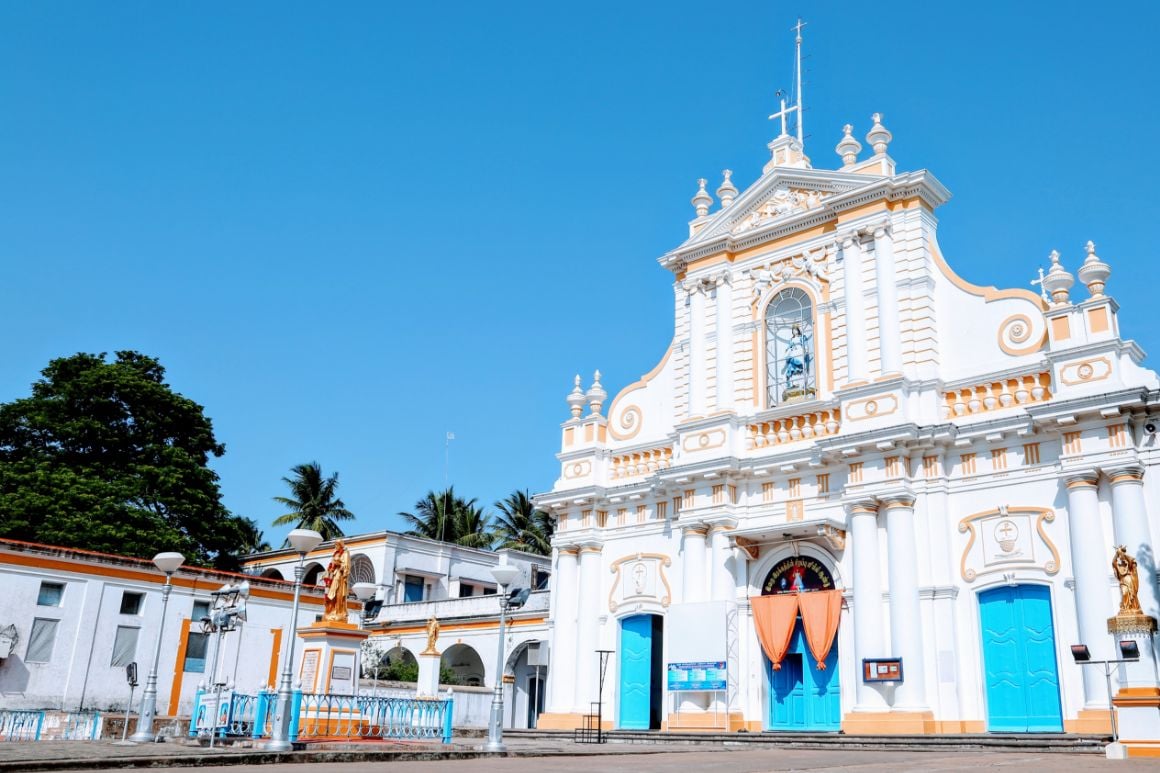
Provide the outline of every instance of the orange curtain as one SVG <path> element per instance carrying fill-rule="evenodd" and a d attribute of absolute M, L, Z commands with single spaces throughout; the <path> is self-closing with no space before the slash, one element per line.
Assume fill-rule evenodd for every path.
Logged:
<path fill-rule="evenodd" d="M 754 616 L 757 633 L 764 652 L 770 660 L 774 670 L 780 670 L 780 665 L 786 654 L 793 632 L 798 611 L 798 594 L 792 593 L 750 597 L 750 601 Z"/>
<path fill-rule="evenodd" d="M 825 670 L 825 661 L 832 648 L 839 622 L 842 597 L 840 590 L 806 592 L 800 595 L 800 607 L 804 631 L 808 646 L 816 662 L 818 670 Z"/>

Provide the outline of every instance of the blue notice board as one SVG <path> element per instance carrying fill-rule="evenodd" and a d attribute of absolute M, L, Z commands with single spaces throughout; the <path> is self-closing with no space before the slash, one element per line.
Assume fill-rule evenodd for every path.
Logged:
<path fill-rule="evenodd" d="M 667 669 L 667 688 L 669 692 L 680 691 L 723 691 L 727 689 L 727 679 L 726 662 L 713 662 L 669 663 Z"/>

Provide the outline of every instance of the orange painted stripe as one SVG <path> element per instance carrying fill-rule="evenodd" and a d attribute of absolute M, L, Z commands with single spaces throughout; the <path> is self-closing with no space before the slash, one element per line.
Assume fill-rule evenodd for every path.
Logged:
<path fill-rule="evenodd" d="M 186 657 L 191 622 L 191 618 L 182 618 L 178 648 L 174 668 L 174 673 L 171 685 L 168 717 L 178 717 L 178 712 L 184 673 L 184 661 Z"/>
<path fill-rule="evenodd" d="M 440 632 L 472 630 L 498 629 L 499 624 L 498 620 L 492 621 L 440 625 Z M 395 634 L 426 633 L 426 623 L 420 626 L 400 627 L 392 627 L 388 626 L 372 629 L 375 633 L 388 632 Z M 531 619 L 508 620 L 506 625 L 513 628 L 545 624 L 547 618 L 529 618 Z"/>
<path fill-rule="evenodd" d="M 8 563 L 42 569 L 93 575 L 142 583 L 164 584 L 164 574 L 114 567 L 88 565 L 66 560 L 9 552 L 2 552 L 3 560 Z M 172 586 L 206 591 L 215 590 L 221 585 L 215 578 L 192 577 L 175 574 L 172 579 Z M 293 596 L 292 590 L 287 591 L 273 590 L 259 586 L 251 586 L 251 593 L 253 597 L 292 602 Z M 302 594 L 301 604 L 320 607 L 325 604 L 319 590 L 317 596 Z M 231 575 L 253 581 L 253 577 L 246 575 Z M 359 609 L 361 604 L 348 602 L 348 606 Z"/>
<path fill-rule="evenodd" d="M 272 637 L 272 646 L 267 685 L 272 688 L 276 685 L 276 681 L 278 672 L 278 664 L 280 657 L 280 650 L 283 633 L 283 628 L 275 628 L 271 629 Z"/>

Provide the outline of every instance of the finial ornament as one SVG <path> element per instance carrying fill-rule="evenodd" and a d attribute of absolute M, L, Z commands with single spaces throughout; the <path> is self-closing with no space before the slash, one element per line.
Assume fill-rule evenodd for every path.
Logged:
<path fill-rule="evenodd" d="M 1103 297 L 1107 279 L 1110 275 L 1112 269 L 1096 255 L 1094 242 L 1089 240 L 1085 245 L 1086 257 L 1083 263 L 1077 272 L 1079 278 L 1087 287 L 1092 298 L 1098 298 Z"/>
<path fill-rule="evenodd" d="M 1059 306 L 1069 304 L 1069 291 L 1074 282 L 1073 276 L 1063 268 L 1060 262 L 1060 253 L 1053 249 L 1049 255 L 1051 265 L 1043 280 L 1043 286 L 1050 296 L 1053 305 Z"/>
<path fill-rule="evenodd" d="M 867 135 L 866 139 L 873 149 L 875 154 L 885 154 L 888 146 L 892 139 L 892 134 L 883 125 L 881 121 L 882 117 L 881 113 L 877 112 L 872 115 L 873 126 Z"/>
<path fill-rule="evenodd" d="M 698 217 L 703 217 L 707 215 L 713 200 L 706 189 L 707 181 L 704 177 L 697 180 L 699 189 L 691 201 L 695 208 L 696 213 Z"/>
<path fill-rule="evenodd" d="M 843 129 L 844 135 L 835 148 L 836 153 L 841 157 L 844 166 L 850 166 L 857 162 L 857 156 L 861 151 L 863 146 L 852 136 L 853 127 L 852 124 L 844 124 Z"/>
<path fill-rule="evenodd" d="M 731 180 L 732 170 L 726 168 L 723 172 L 723 182 L 718 188 L 716 192 L 721 203 L 722 208 L 728 207 L 736 197 L 739 192 Z"/>
<path fill-rule="evenodd" d="M 589 417 L 599 417 L 601 414 L 601 409 L 604 401 L 607 397 L 607 393 L 602 386 L 600 382 L 601 374 L 599 370 L 595 370 L 594 380 L 586 394 L 590 409 Z"/>
<path fill-rule="evenodd" d="M 586 397 L 581 386 L 581 378 L 579 374 L 576 374 L 574 380 L 574 387 L 567 399 L 571 413 L 573 419 L 579 419 L 583 413 L 583 408 L 586 402 Z"/>

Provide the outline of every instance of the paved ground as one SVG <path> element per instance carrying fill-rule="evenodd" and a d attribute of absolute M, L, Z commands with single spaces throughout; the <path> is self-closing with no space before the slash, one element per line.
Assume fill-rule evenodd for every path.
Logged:
<path fill-rule="evenodd" d="M 331 764 L 324 763 L 278 765 L 277 773 L 395 773 L 449 773 L 453 771 L 470 771 L 474 773 L 541 773 L 672 773 L 676 771 L 703 773 L 764 773 L 768 771 L 823 771 L 852 770 L 866 773 L 908 771 L 961 771 L 985 769 L 1015 773 L 1025 771 L 1065 771 L 1072 773 L 1101 770 L 1130 771 L 1157 770 L 1155 761 L 1110 761 L 1095 755 L 981 753 L 935 754 L 924 752 L 879 752 L 788 750 L 725 750 L 708 752 L 699 750 L 664 753 L 601 754 L 597 757 L 536 757 L 388 763 L 386 768 L 383 762 Z M 234 773 L 257 771 L 258 765 L 210 769 Z M 151 769 L 156 773 L 189 773 L 188 768 L 161 769 Z"/>
<path fill-rule="evenodd" d="M 241 755 L 253 755 L 256 749 L 238 748 L 211 750 L 170 743 L 123 747 L 106 742 L 0 743 L 0 770 L 34 770 L 39 760 L 55 771 L 69 770 L 74 760 L 86 768 L 121 768 L 128 763 L 158 772 L 193 773 L 189 767 L 164 767 L 167 758 L 221 773 L 258 773 L 259 764 L 269 773 L 269 761 L 278 761 L 277 773 L 450 773 L 461 770 L 473 773 L 616 773 L 620 771 L 639 773 L 761 773 L 776 771 L 821 771 L 850 770 L 868 773 L 909 771 L 961 771 L 983 769 L 1014 773 L 1025 771 L 1114 771 L 1159 770 L 1155 760 L 1109 761 L 1099 755 L 960 751 L 915 752 L 838 749 L 816 750 L 723 747 L 711 748 L 667 744 L 582 746 L 563 741 L 536 739 L 512 739 L 508 747 L 519 757 L 416 761 L 413 756 L 431 748 L 407 744 L 391 745 L 412 758 L 392 760 L 390 754 L 376 754 L 374 760 L 301 763 L 292 754 L 245 761 Z M 483 740 L 465 739 L 449 747 L 435 747 L 440 753 L 455 750 L 470 753 Z M 326 752 L 311 752 L 311 756 L 322 757 Z M 219 758 L 225 765 L 213 764 Z"/>

